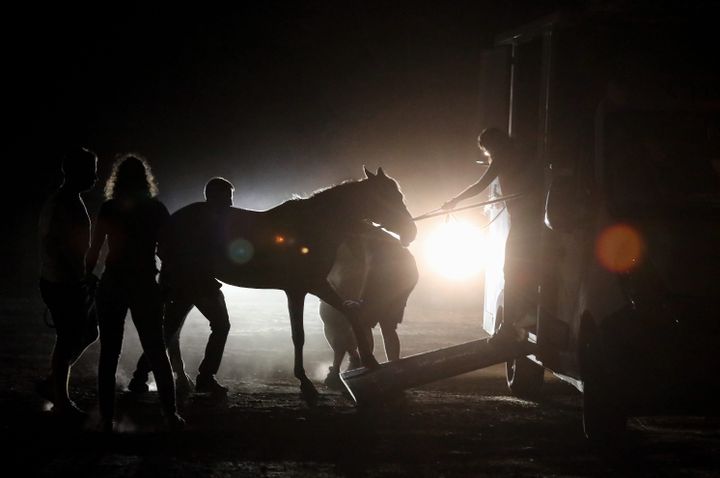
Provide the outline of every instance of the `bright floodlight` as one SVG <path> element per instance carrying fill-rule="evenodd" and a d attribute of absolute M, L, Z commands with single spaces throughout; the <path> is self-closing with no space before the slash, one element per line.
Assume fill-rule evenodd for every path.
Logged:
<path fill-rule="evenodd" d="M 482 229 L 463 221 L 451 220 L 442 224 L 430 234 L 425 244 L 425 256 L 427 261 L 436 272 L 450 279 L 457 280 L 467 279 L 477 275 L 482 271 L 485 265 L 485 254 L 484 235 Z"/>

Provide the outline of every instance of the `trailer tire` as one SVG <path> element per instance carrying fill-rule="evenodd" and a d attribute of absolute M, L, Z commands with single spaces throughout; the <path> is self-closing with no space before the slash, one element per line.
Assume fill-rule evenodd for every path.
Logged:
<path fill-rule="evenodd" d="M 521 357 L 516 359 L 506 362 L 506 379 L 508 387 L 513 394 L 521 398 L 536 398 L 540 393 L 541 388 L 544 382 L 544 368 L 533 361 L 526 357 Z"/>
<path fill-rule="evenodd" d="M 597 330 L 593 327 L 584 327 L 585 331 L 581 335 L 579 357 L 582 370 L 583 388 L 583 427 L 586 438 L 598 445 L 607 446 L 616 444 L 625 434 L 627 422 L 627 413 L 623 405 L 616 386 L 603 359 L 602 351 L 601 338 Z"/>

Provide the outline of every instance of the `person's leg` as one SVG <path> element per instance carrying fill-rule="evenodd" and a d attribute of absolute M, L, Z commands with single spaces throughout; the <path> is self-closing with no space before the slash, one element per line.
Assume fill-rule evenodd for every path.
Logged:
<path fill-rule="evenodd" d="M 87 347 L 85 326 L 87 321 L 86 294 L 80 286 L 56 284 L 41 281 L 41 294 L 51 314 L 56 329 L 56 339 L 51 358 L 51 371 L 47 379 L 37 387 L 43 397 L 53 402 L 55 411 L 61 413 L 78 414 L 80 411 L 71 400 L 69 394 L 69 380 L 71 367 Z"/>
<path fill-rule="evenodd" d="M 188 300 L 174 297 L 164 304 L 164 338 L 172 364 L 172 368 L 179 377 L 185 373 L 179 346 L 179 334 L 186 318 L 194 305 Z M 145 354 L 142 354 L 139 359 L 132 379 L 128 387 L 132 391 L 143 392 L 148 390 L 147 384 L 148 376 L 151 371 L 150 363 Z"/>
<path fill-rule="evenodd" d="M 100 336 L 100 354 L 98 372 L 98 396 L 101 419 L 106 430 L 111 431 L 115 408 L 115 392 L 117 367 L 121 351 L 124 331 L 124 322 L 128 309 L 127 303 L 117 284 L 113 284 L 108 280 L 102 280 L 98 295 L 98 313 Z"/>
<path fill-rule="evenodd" d="M 341 388 L 340 371 L 345 354 L 351 351 L 351 362 L 354 356 L 355 363 L 353 368 L 360 368 L 360 362 L 359 356 L 356 350 L 357 346 L 352 329 L 343 314 L 325 302 L 320 301 L 319 313 L 323 323 L 324 335 L 333 352 L 333 360 L 332 364 L 329 368 L 324 383 L 331 388 Z"/>
<path fill-rule="evenodd" d="M 351 370 L 356 369 L 362 367 L 361 359 L 358 353 L 357 348 L 347 349 L 348 359 L 348 365 L 346 370 Z"/>
<path fill-rule="evenodd" d="M 138 281 L 137 289 L 133 290 L 130 302 L 131 313 L 144 353 L 148 359 L 157 384 L 160 400 L 164 415 L 171 426 L 180 426 L 184 423 L 181 417 L 177 414 L 175 388 L 172 372 L 163 337 L 163 306 L 158 287 L 154 281 Z"/>
<path fill-rule="evenodd" d="M 503 316 L 496 335 L 498 340 L 523 340 L 522 331 L 517 328 L 517 324 L 533 306 L 537 305 L 537 284 L 534 279 L 537 257 L 533 254 L 536 249 L 532 243 L 540 239 L 531 234 L 527 225 L 521 223 L 511 227 L 506 243 L 504 271 L 504 291 Z"/>
<path fill-rule="evenodd" d="M 194 389 L 194 383 L 187 374 L 181 352 L 180 343 L 181 330 L 184 324 L 185 319 L 192 307 L 192 304 L 184 314 L 183 318 L 175 334 L 169 337 L 165 333 L 167 351 L 173 372 L 174 372 L 176 384 L 176 394 L 185 396 Z"/>
<path fill-rule="evenodd" d="M 85 284 L 79 288 L 78 292 L 77 303 L 78 310 L 77 339 L 72 351 L 71 359 L 73 364 L 80 358 L 87 348 L 95 342 L 99 338 L 97 311 L 95 296 L 96 286 Z"/>
<path fill-rule="evenodd" d="M 377 325 L 383 311 L 380 302 L 376 300 L 374 300 L 378 295 L 372 293 L 368 294 L 366 293 L 363 298 L 363 301 L 360 310 L 359 320 L 362 331 L 366 341 L 372 354 L 374 354 L 374 341 L 373 328 Z M 366 292 L 374 286 L 368 284 L 366 287 Z"/>
<path fill-rule="evenodd" d="M 397 331 L 397 322 L 394 321 L 395 317 L 390 317 L 387 322 L 381 320 L 380 324 L 386 356 L 389 361 L 396 361 L 400 359 L 400 343 Z"/>
<path fill-rule="evenodd" d="M 230 328 L 230 322 L 224 296 L 221 290 L 216 290 L 198 297 L 194 300 L 197 309 L 209 320 L 211 331 L 205 351 L 204 357 L 199 367 L 199 374 L 196 381 L 196 388 L 199 392 L 203 389 L 212 392 L 228 392 L 226 388 L 217 383 L 214 376 L 218 372 Z"/>

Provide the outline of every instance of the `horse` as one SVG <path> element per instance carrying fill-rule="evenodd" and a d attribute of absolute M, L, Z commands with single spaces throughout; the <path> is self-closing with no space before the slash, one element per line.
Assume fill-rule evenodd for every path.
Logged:
<path fill-rule="evenodd" d="M 396 329 L 402 321 L 406 304 L 419 279 L 417 264 L 411 252 L 397 239 L 379 227 L 363 224 L 359 233 L 351 235 L 338 249 L 336 260 L 328 279 L 340 296 L 347 301 L 358 304 L 360 311 L 360 322 L 372 348 L 372 328 L 379 323 L 381 328 L 387 361 L 400 360 L 400 344 Z M 357 344 L 351 328 L 342 314 L 322 300 L 318 310 L 323 323 L 326 340 L 333 351 L 333 363 L 325 380 L 325 384 L 333 388 L 340 388 L 339 370 L 346 353 L 349 357 L 348 369 L 358 368 L 360 361 L 357 352 Z"/>
<path fill-rule="evenodd" d="M 257 211 L 229 208 L 218 218 L 201 217 L 203 209 L 197 203 L 186 206 L 172 215 L 170 232 L 164 242 L 166 251 L 181 248 L 184 241 L 195 241 L 203 246 L 208 253 L 201 260 L 185 261 L 186 274 L 209 274 L 219 281 L 238 287 L 282 290 L 286 293 L 294 351 L 294 375 L 299 380 L 302 395 L 311 404 L 319 393 L 306 375 L 303 363 L 304 330 L 303 310 L 306 294 L 312 294 L 345 314 L 356 337 L 361 361 L 366 368 L 379 367 L 360 325 L 357 309 L 346 305 L 326 279 L 334 263 L 338 247 L 364 222 L 372 222 L 398 235 L 402 244 L 409 245 L 417 236 L 417 228 L 404 202 L 404 197 L 397 182 L 378 167 L 375 174 L 364 168 L 364 178 L 352 180 L 314 192 L 310 197 L 292 199 L 266 211 Z"/>

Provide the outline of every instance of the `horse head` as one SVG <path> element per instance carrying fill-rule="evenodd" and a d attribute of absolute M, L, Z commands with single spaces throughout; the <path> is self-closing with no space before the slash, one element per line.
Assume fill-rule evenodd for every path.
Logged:
<path fill-rule="evenodd" d="M 361 182 L 367 192 L 363 198 L 366 219 L 378 224 L 384 228 L 398 235 L 403 245 L 407 246 L 414 240 L 417 234 L 417 228 L 405 204 L 403 195 L 396 181 L 384 173 L 383 169 L 379 167 L 375 174 L 364 168 L 365 177 Z"/>

